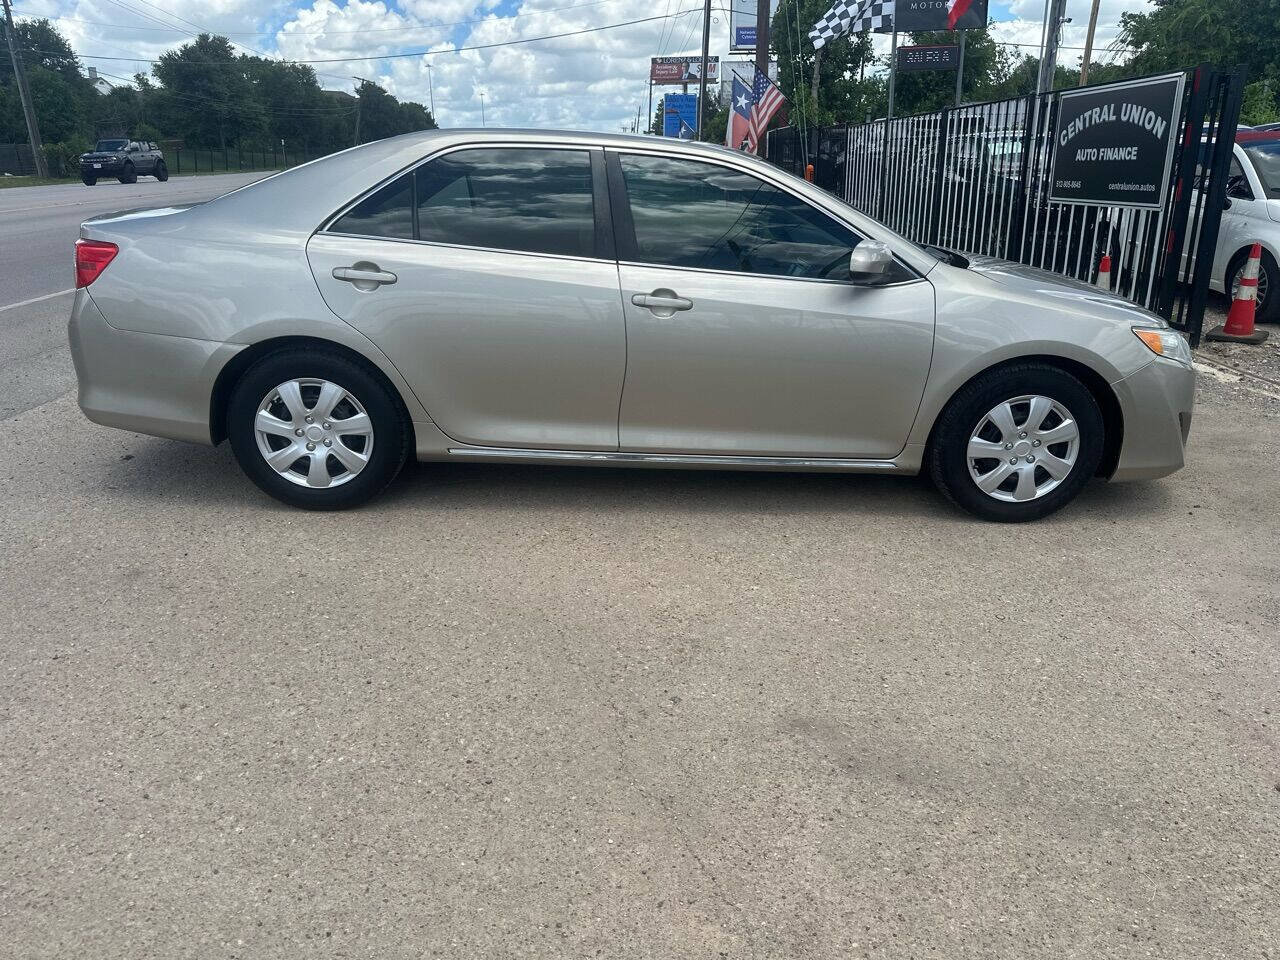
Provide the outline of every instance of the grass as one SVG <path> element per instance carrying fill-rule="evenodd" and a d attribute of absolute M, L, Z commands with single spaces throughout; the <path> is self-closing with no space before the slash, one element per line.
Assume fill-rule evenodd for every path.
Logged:
<path fill-rule="evenodd" d="M 80 185 L 79 177 L 69 178 L 40 178 L 33 176 L 0 176 L 0 189 L 35 186 L 64 185 Z M 259 169 L 233 170 L 229 171 L 219 170 L 175 173 L 171 170 L 170 179 L 241 173 L 259 173 L 264 175 L 276 172 L 284 168 L 265 168 Z M 141 176 L 140 182 L 149 181 L 151 177 Z"/>

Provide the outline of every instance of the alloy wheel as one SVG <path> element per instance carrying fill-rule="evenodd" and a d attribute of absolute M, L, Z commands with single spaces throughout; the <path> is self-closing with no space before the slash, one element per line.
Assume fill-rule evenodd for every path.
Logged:
<path fill-rule="evenodd" d="M 1268 271 L 1264 268 L 1259 270 L 1256 292 L 1256 309 L 1261 309 L 1266 300 L 1269 284 Z M 1235 300 L 1239 293 L 1241 279 L 1242 279 L 1247 261 L 1239 266 L 1232 280 L 1231 291 L 1231 299 Z"/>
<path fill-rule="evenodd" d="M 264 397 L 258 406 L 254 422 L 254 433 L 259 451 L 269 466 L 290 482 L 310 488 L 326 488 L 346 483 L 356 477 L 368 463 L 373 449 L 374 436 L 372 420 L 360 400 L 341 386 L 322 379 L 299 378 L 281 383 Z"/>
<path fill-rule="evenodd" d="M 1058 401 L 1040 395 L 1022 395 L 1000 403 L 984 415 L 971 433 L 966 452 L 969 475 L 978 488 L 992 498 L 1007 502 L 1025 502 L 1041 498 L 1059 486 L 1074 468 L 1080 449 L 1080 429 L 1069 410 Z"/>

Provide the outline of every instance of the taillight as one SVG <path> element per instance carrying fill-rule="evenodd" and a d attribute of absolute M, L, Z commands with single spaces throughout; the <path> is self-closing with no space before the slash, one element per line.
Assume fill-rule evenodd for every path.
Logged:
<path fill-rule="evenodd" d="M 86 287 L 93 283 L 117 254 L 118 250 L 117 244 L 101 241 L 78 239 L 75 244 L 75 268 L 76 288 Z"/>

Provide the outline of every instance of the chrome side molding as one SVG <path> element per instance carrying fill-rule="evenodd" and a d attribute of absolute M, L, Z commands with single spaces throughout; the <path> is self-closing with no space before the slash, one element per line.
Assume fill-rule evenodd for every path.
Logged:
<path fill-rule="evenodd" d="M 560 450 L 525 448 L 477 447 L 448 447 L 448 455 L 459 457 L 493 459 L 560 461 L 621 465 L 688 466 L 812 470 L 828 470 L 870 472 L 897 472 L 902 469 L 895 461 L 866 459 L 716 455 L 695 455 L 660 453 Z"/>

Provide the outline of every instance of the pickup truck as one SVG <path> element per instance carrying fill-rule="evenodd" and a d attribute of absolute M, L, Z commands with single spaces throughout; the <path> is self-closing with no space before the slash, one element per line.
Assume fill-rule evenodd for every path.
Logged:
<path fill-rule="evenodd" d="M 162 182 L 168 180 L 168 171 L 161 151 L 154 142 L 140 141 L 124 138 L 99 139 L 93 150 L 80 156 L 80 168 L 82 180 L 87 186 L 94 186 L 99 178 L 115 177 L 121 183 L 136 183 L 138 175 L 150 175 Z"/>

